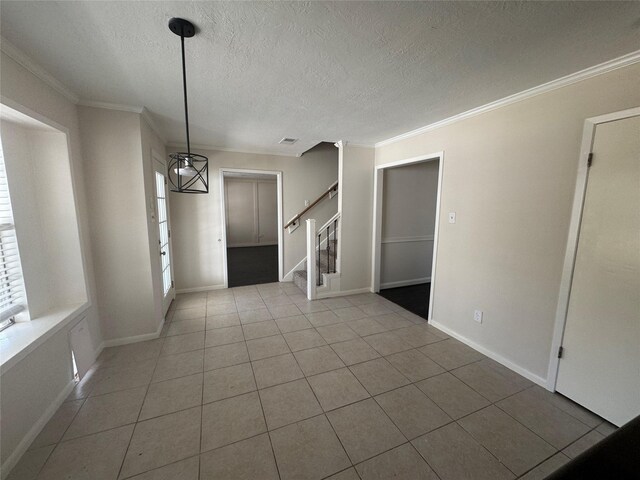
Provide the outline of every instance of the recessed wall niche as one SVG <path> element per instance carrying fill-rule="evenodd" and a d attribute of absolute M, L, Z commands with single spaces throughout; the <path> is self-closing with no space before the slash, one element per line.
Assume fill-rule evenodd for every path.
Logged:
<path fill-rule="evenodd" d="M 88 298 L 79 234 L 77 213 L 73 185 L 67 134 L 60 130 L 2 104 L 0 108 L 0 134 L 6 169 L 28 305 L 29 317 L 34 320 L 52 311 L 86 303 Z"/>

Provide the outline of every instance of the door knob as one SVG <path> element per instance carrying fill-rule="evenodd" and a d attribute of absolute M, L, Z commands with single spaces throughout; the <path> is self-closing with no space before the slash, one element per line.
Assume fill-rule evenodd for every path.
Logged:
<path fill-rule="evenodd" d="M 164 256 L 165 254 L 166 256 L 166 252 L 165 251 L 161 251 L 160 254 Z"/>

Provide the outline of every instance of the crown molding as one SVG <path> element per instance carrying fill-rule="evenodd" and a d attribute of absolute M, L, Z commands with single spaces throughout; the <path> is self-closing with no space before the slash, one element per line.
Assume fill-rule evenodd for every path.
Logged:
<path fill-rule="evenodd" d="M 433 123 L 375 143 L 376 149 L 433 130 L 506 106 L 591 78 L 621 68 L 640 62 L 640 49 L 628 54 L 543 84 L 523 91 L 484 105 Z"/>
<path fill-rule="evenodd" d="M 80 99 L 77 103 L 78 105 L 88 107 L 97 108 L 120 111 L 142 114 L 146 107 L 131 105 L 110 103 L 106 102 L 102 102 L 89 100 L 85 99 Z"/>
<path fill-rule="evenodd" d="M 79 97 L 70 89 L 33 60 L 26 54 L 10 42 L 5 38 L 0 36 L 0 50 L 17 63 L 23 67 L 74 104 L 78 103 Z"/>
<path fill-rule="evenodd" d="M 291 154 L 282 153 L 264 150 L 260 150 L 238 149 L 214 146 L 213 145 L 195 144 L 191 143 L 192 150 L 211 150 L 228 152 L 235 153 L 240 153 L 262 155 L 289 157 L 298 157 L 299 155 L 291 153 Z M 166 142 L 167 147 L 183 149 L 186 148 L 186 143 L 176 142 Z"/>

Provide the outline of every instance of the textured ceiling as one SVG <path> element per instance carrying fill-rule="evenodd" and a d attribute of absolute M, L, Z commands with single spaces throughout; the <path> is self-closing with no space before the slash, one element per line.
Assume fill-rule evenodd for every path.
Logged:
<path fill-rule="evenodd" d="M 608 60 L 640 48 L 640 2 L 178 2 L 134 1 L 40 2 L 3 0 L 0 5 L 2 35 L 85 100 L 146 106 L 170 142 L 184 142 L 179 39 L 166 28 L 169 17 L 180 16 L 195 22 L 201 33 L 186 42 L 192 143 L 230 148 L 298 154 L 320 141 L 344 139 L 354 143 L 371 144 Z M 276 143 L 285 136 L 301 139 L 291 147 Z"/>

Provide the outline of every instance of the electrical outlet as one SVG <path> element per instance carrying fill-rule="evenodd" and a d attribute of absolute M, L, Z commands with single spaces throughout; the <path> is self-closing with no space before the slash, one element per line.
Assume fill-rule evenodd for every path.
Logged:
<path fill-rule="evenodd" d="M 309 206 L 310 204 L 310 200 L 305 200 L 304 203 L 305 207 Z"/>
<path fill-rule="evenodd" d="M 483 317 L 483 312 L 479 310 L 475 310 L 474 313 L 474 321 L 479 322 L 477 323 L 482 323 Z"/>
<path fill-rule="evenodd" d="M 454 212 L 449 212 L 448 216 L 448 220 L 450 224 L 455 224 L 456 222 L 456 213 Z"/>

